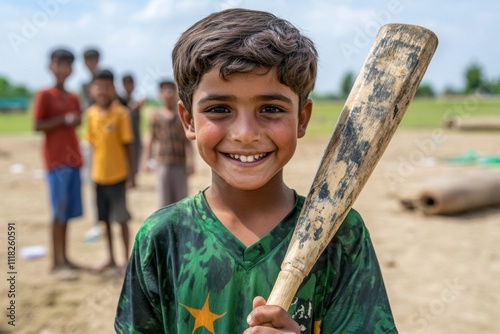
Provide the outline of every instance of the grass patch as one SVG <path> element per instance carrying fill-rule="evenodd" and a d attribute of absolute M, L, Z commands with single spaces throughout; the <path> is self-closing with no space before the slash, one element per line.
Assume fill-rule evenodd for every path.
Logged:
<path fill-rule="evenodd" d="M 470 117 L 495 116 L 499 116 L 500 112 L 500 97 L 496 97 L 492 98 L 488 97 L 464 96 L 463 97 L 426 99 L 413 99 L 401 122 L 400 127 L 408 129 L 429 129 L 442 127 L 445 120 L 450 117 L 461 117 L 466 118 Z M 308 130 L 308 135 L 317 136 L 329 135 L 332 131 L 344 105 L 344 101 L 336 101 L 334 102 L 315 102 L 313 109 L 313 115 Z"/>
<path fill-rule="evenodd" d="M 0 135 L 18 134 L 29 133 L 34 131 L 33 129 L 31 115 L 28 111 L 23 113 L 0 113 Z"/>

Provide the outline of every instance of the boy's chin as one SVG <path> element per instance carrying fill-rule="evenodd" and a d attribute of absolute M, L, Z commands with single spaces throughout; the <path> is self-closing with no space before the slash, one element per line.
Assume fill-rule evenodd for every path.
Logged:
<path fill-rule="evenodd" d="M 103 98 L 99 99 L 99 97 L 96 101 L 97 104 L 102 107 L 107 107 L 111 104 L 112 100 L 105 98 Z"/>

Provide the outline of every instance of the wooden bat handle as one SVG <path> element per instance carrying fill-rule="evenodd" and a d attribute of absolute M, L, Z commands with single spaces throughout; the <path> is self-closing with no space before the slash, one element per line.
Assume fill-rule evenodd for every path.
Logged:
<path fill-rule="evenodd" d="M 401 24 L 388 24 L 381 28 L 349 95 L 331 137 L 302 210 L 276 282 L 266 304 L 280 306 L 287 310 L 302 281 L 309 273 L 313 266 L 340 226 L 379 160 L 393 135 L 418 87 L 437 46 L 437 37 L 430 30 L 417 26 Z"/>

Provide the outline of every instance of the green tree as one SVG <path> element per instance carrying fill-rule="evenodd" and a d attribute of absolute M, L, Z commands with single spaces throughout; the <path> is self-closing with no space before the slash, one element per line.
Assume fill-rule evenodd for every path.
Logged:
<path fill-rule="evenodd" d="M 9 93 L 11 88 L 10 84 L 6 78 L 2 77 L 0 77 L 0 96 L 8 96 Z"/>
<path fill-rule="evenodd" d="M 465 88 L 465 93 L 469 94 L 474 92 L 478 90 L 483 90 L 486 85 L 482 69 L 479 65 L 474 63 L 467 68 L 465 72 L 466 85 Z"/>
<path fill-rule="evenodd" d="M 431 85 L 427 84 L 420 84 L 415 95 L 417 97 L 424 97 L 428 98 L 436 96 L 434 90 Z"/>
<path fill-rule="evenodd" d="M 341 83 L 341 97 L 346 98 L 349 94 L 354 84 L 354 79 L 355 81 L 354 74 L 351 72 L 349 72 L 344 75 L 344 76 Z"/>
<path fill-rule="evenodd" d="M 0 76 L 0 97 L 28 97 L 32 96 L 32 93 L 26 86 L 22 85 L 17 85 L 15 86 L 10 83 L 8 79 L 2 76 Z"/>

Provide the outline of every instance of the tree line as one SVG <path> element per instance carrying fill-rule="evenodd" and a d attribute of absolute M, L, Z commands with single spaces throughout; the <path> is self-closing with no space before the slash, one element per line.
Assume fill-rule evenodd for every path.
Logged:
<path fill-rule="evenodd" d="M 479 93 L 486 94 L 500 94 L 500 78 L 493 80 L 489 80 L 487 79 L 481 66 L 477 63 L 473 63 L 466 68 L 464 72 L 464 77 L 465 83 L 464 87 L 458 89 L 451 87 L 446 87 L 442 93 L 444 96 Z M 342 78 L 340 85 L 340 93 L 312 94 L 312 99 L 325 100 L 345 99 L 349 94 L 356 78 L 353 72 L 349 71 Z M 438 94 L 432 85 L 422 82 L 419 87 L 416 93 L 415 97 L 431 98 L 437 96 Z"/>
<path fill-rule="evenodd" d="M 456 95 L 477 93 L 490 94 L 500 94 L 500 78 L 493 80 L 487 79 L 481 66 L 477 63 L 473 63 L 466 68 L 464 72 L 465 86 L 460 89 L 449 87 L 445 88 L 442 94 L 447 95 Z M 13 85 L 6 77 L 0 76 L 0 97 L 32 97 L 34 93 L 24 85 Z M 354 83 L 355 77 L 354 72 L 347 72 L 343 77 L 340 84 L 340 89 L 339 93 L 333 93 L 319 94 L 313 93 L 311 98 L 318 99 L 345 99 L 348 95 Z M 437 94 L 433 86 L 427 83 L 421 83 L 416 93 L 416 97 L 435 97 Z"/>
<path fill-rule="evenodd" d="M 24 85 L 15 85 L 11 83 L 10 82 L 6 77 L 0 76 L 0 97 L 31 97 L 33 96 L 33 92 Z"/>

